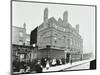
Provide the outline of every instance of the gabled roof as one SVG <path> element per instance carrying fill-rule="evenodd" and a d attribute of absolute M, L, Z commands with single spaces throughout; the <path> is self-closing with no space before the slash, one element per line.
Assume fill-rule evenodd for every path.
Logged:
<path fill-rule="evenodd" d="M 12 28 L 21 29 L 26 29 L 22 27 L 12 26 Z"/>
<path fill-rule="evenodd" d="M 57 20 L 53 17 L 52 17 L 48 19 L 48 23 L 56 23 L 57 25 Z"/>
<path fill-rule="evenodd" d="M 58 20 L 58 24 L 61 25 L 62 25 L 63 20 L 60 18 Z"/>

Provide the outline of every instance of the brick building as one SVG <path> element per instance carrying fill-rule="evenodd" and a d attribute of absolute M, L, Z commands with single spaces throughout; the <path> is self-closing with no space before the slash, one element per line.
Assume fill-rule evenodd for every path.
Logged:
<path fill-rule="evenodd" d="M 21 45 L 25 45 L 29 46 L 30 44 L 30 34 L 27 34 L 26 31 L 26 24 L 24 22 L 23 27 L 24 28 L 20 27 L 12 26 L 12 44 Z"/>
<path fill-rule="evenodd" d="M 68 54 L 69 56 L 70 54 L 73 60 L 80 59 L 80 57 L 83 52 L 83 40 L 80 34 L 79 33 L 79 24 L 76 25 L 76 28 L 72 27 L 72 26 L 68 21 L 68 13 L 66 10 L 63 14 L 63 19 L 60 18 L 57 20 L 53 17 L 48 18 L 48 8 L 45 8 L 44 12 L 43 23 L 40 25 L 39 26 L 37 32 L 37 43 L 39 51 L 38 52 L 38 58 L 49 56 L 52 58 L 54 57 L 57 58 L 65 58 L 65 56 L 69 58 Z"/>
<path fill-rule="evenodd" d="M 17 59 L 21 61 L 23 60 L 27 61 L 32 60 L 38 57 L 37 56 L 36 54 L 37 54 L 35 49 L 31 46 L 30 45 L 30 34 L 27 34 L 26 31 L 26 25 L 24 22 L 23 27 L 24 28 L 20 27 L 12 26 L 12 61 L 16 60 Z"/>

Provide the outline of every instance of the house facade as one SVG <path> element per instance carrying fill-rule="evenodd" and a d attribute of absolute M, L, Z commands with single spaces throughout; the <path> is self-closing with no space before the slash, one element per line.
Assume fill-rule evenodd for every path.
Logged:
<path fill-rule="evenodd" d="M 67 59 L 67 55 L 70 55 L 71 55 L 71 56 L 73 60 L 80 59 L 81 56 L 83 52 L 83 40 L 80 34 L 79 33 L 79 24 L 77 24 L 75 28 L 73 27 L 72 26 L 69 22 L 68 19 L 68 11 L 65 11 L 63 14 L 63 19 L 60 18 L 57 20 L 53 17 L 48 18 L 48 8 L 45 8 L 44 13 L 43 21 L 41 25 L 38 26 L 37 33 L 37 43 L 36 43 L 38 47 L 39 51 L 38 52 L 38 58 L 49 56 L 49 57 L 54 58 L 54 57 L 57 58 L 64 58 L 66 57 Z M 68 56 L 69 59 L 70 56 L 69 56 Z"/>

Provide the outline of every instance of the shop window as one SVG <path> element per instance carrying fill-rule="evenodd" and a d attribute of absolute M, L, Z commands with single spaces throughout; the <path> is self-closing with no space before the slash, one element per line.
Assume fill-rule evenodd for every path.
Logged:
<path fill-rule="evenodd" d="M 19 45 L 23 45 L 23 41 L 21 40 L 19 40 Z"/>

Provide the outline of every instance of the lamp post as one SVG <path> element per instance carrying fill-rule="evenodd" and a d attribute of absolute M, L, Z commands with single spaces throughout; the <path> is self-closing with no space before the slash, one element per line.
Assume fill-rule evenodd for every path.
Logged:
<path fill-rule="evenodd" d="M 71 54 L 72 50 L 71 48 L 70 51 L 70 62 L 72 65 L 72 52 Z"/>
<path fill-rule="evenodd" d="M 51 45 L 50 47 L 50 45 L 46 45 L 47 49 L 47 59 L 49 57 L 49 53 Z"/>
<path fill-rule="evenodd" d="M 71 60 L 71 51 L 70 47 L 67 47 L 68 57 L 68 61 L 70 64 Z"/>
<path fill-rule="evenodd" d="M 69 53 L 70 49 L 70 47 L 66 46 L 66 50 L 64 51 L 65 53 L 65 65 L 66 63 L 66 58 L 67 60 L 66 54 Z"/>
<path fill-rule="evenodd" d="M 38 46 L 35 44 L 32 45 L 34 49 L 36 54 L 36 59 L 38 56 Z"/>
<path fill-rule="evenodd" d="M 67 50 L 63 51 L 65 52 L 65 65 L 66 63 L 66 56 Z"/>

